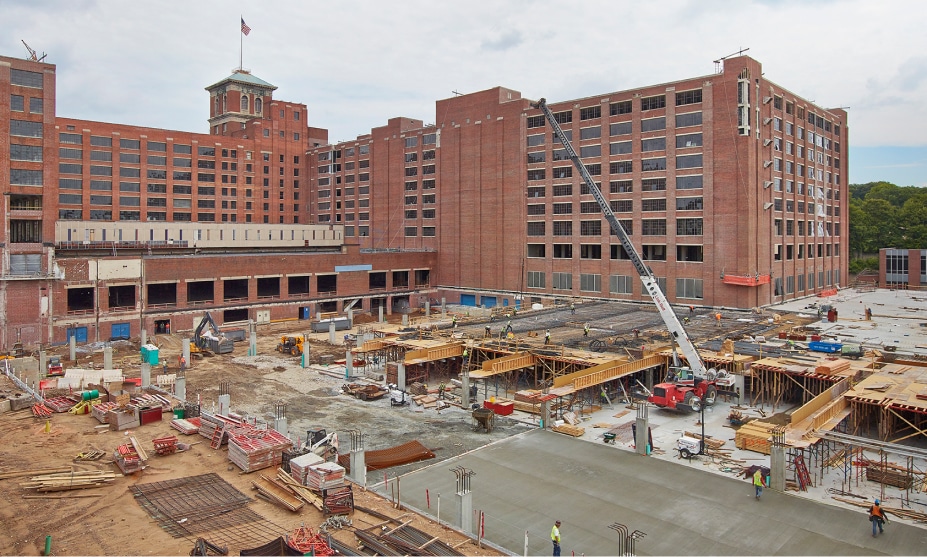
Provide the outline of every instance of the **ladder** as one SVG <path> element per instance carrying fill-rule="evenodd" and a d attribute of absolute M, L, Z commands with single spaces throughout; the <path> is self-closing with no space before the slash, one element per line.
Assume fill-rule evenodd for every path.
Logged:
<path fill-rule="evenodd" d="M 220 449 L 225 432 L 225 423 L 220 426 L 216 427 L 211 438 L 210 447 L 213 449 Z"/>
<path fill-rule="evenodd" d="M 808 487 L 812 485 L 810 476 L 802 455 L 800 454 L 794 456 L 794 462 L 797 482 L 800 490 L 803 491 L 807 491 Z"/>

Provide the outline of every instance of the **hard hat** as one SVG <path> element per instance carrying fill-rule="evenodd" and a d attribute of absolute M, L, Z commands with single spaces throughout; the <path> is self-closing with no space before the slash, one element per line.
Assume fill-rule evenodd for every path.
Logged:
<path fill-rule="evenodd" d="M 875 499 L 874 503 L 877 505 L 881 504 L 879 499 Z"/>

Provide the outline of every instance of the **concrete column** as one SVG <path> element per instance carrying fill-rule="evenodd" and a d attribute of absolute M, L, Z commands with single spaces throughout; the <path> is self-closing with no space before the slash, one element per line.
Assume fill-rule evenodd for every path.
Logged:
<path fill-rule="evenodd" d="M 551 426 L 550 422 L 551 418 L 550 411 L 550 405 L 549 401 L 542 401 L 540 411 L 541 427 L 548 430 Z"/>
<path fill-rule="evenodd" d="M 363 448 L 352 450 L 350 454 L 350 476 L 356 484 L 366 487 L 366 477 L 367 469 L 365 461 L 365 452 Z"/>
<path fill-rule="evenodd" d="M 353 307 L 349 309 L 348 310 L 347 314 L 348 314 L 349 327 L 353 328 L 353 315 L 354 311 Z"/>
<path fill-rule="evenodd" d="M 249 348 L 248 355 L 253 356 L 257 356 L 257 339 L 256 324 L 253 320 L 249 320 Z"/>
<path fill-rule="evenodd" d="M 69 339 L 69 359 L 72 361 L 76 361 L 76 335 L 72 335 Z"/>
<path fill-rule="evenodd" d="M 353 373 L 353 359 L 351 350 L 346 350 L 345 374 L 345 380 L 349 379 Z"/>
<path fill-rule="evenodd" d="M 635 423 L 635 453 L 642 455 L 648 455 L 647 447 L 649 443 L 649 418 L 647 410 L 647 406 L 643 405 L 639 409 Z"/>
<path fill-rule="evenodd" d="M 288 425 L 287 418 L 284 416 L 275 418 L 274 423 L 274 429 L 281 434 L 288 437 Z"/>
<path fill-rule="evenodd" d="M 175 380 L 175 389 L 174 394 L 180 401 L 185 402 L 186 400 L 185 377 L 185 374 L 181 373 L 178 373 Z"/>
<path fill-rule="evenodd" d="M 42 377 L 46 375 L 48 371 L 46 352 L 42 349 L 39 353 L 39 376 Z"/>
<path fill-rule="evenodd" d="M 430 301 L 426 300 L 425 303 L 425 314 L 426 316 L 430 316 Z"/>
<path fill-rule="evenodd" d="M 230 409 L 230 394 L 223 394 L 218 396 L 218 414 L 223 416 L 228 417 Z"/>
<path fill-rule="evenodd" d="M 461 375 L 462 394 L 461 395 L 461 407 L 465 410 L 469 408 L 470 404 L 470 397 L 469 393 L 470 389 L 469 384 L 469 372 L 465 370 Z"/>
<path fill-rule="evenodd" d="M 446 316 L 446 298 L 442 296 L 441 301 L 441 313 L 442 317 Z"/>
<path fill-rule="evenodd" d="M 147 344 L 147 332 L 143 327 L 140 331 L 140 337 L 141 345 L 143 345 Z"/>
<path fill-rule="evenodd" d="M 185 337 L 182 341 L 182 357 L 187 361 L 188 368 L 192 362 L 191 360 L 190 345 L 190 339 Z"/>
<path fill-rule="evenodd" d="M 141 370 L 142 388 L 146 388 L 150 386 L 151 371 L 151 367 L 149 363 L 145 362 L 141 364 Z"/>
<path fill-rule="evenodd" d="M 466 534 L 471 534 L 473 526 L 472 521 L 472 492 L 463 493 L 457 493 L 458 512 L 460 517 L 460 530 Z"/>
<path fill-rule="evenodd" d="M 329 326 L 329 343 L 333 345 L 336 344 L 336 333 L 335 335 L 336 329 L 335 323 L 334 321 L 330 321 Z"/>
<path fill-rule="evenodd" d="M 104 369 L 109 370 L 113 369 L 113 348 L 110 346 L 105 346 L 103 351 L 104 363 Z"/>
<path fill-rule="evenodd" d="M 384 308 L 381 304 L 378 308 L 379 315 L 378 318 L 378 322 L 383 324 L 384 320 Z"/>
<path fill-rule="evenodd" d="M 405 391 L 406 389 L 406 372 L 405 368 L 404 363 L 399 363 L 397 367 L 397 385 L 400 390 Z"/>
<path fill-rule="evenodd" d="M 403 327 L 407 327 L 409 324 L 409 318 L 408 314 L 402 314 L 402 325 Z"/>
<path fill-rule="evenodd" d="M 784 492 L 786 487 L 786 451 L 784 446 L 772 444 L 771 448 L 770 457 L 770 483 L 769 487 L 777 491 Z"/>

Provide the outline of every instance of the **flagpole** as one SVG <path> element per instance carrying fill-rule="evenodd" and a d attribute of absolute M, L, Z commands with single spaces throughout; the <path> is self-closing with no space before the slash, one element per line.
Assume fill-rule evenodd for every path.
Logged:
<path fill-rule="evenodd" d="M 239 70 L 243 70 L 243 38 L 244 34 L 240 29 L 240 63 Z M 243 23 L 243 13 L 240 17 L 240 18 Z"/>

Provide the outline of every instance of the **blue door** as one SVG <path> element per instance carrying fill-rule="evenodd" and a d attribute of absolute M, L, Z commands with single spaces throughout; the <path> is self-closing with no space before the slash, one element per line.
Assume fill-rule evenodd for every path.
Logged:
<path fill-rule="evenodd" d="M 111 340 L 128 340 L 130 337 L 130 323 L 113 323 L 111 331 Z"/>
<path fill-rule="evenodd" d="M 481 296 L 481 303 L 484 307 L 489 308 L 495 307 L 498 303 L 497 297 L 493 296 Z"/>
<path fill-rule="evenodd" d="M 300 319 L 304 320 L 308 320 L 311 319 L 310 307 L 301 307 L 300 310 Z"/>
<path fill-rule="evenodd" d="M 88 338 L 87 333 L 87 328 L 85 325 L 84 327 L 68 328 L 67 331 L 67 336 L 69 343 L 71 337 L 74 336 L 77 343 L 86 343 Z"/>
<path fill-rule="evenodd" d="M 475 307 L 476 305 L 476 296 L 468 294 L 461 294 L 460 303 L 461 305 Z"/>

